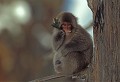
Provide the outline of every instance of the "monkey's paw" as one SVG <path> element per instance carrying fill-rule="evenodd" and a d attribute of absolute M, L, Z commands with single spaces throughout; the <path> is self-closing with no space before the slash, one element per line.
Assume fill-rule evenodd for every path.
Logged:
<path fill-rule="evenodd" d="M 84 79 L 82 80 L 86 79 L 87 75 L 88 74 L 83 74 L 79 73 L 77 74 L 72 76 L 72 79 Z"/>
<path fill-rule="evenodd" d="M 56 17 L 55 19 L 54 17 L 52 26 L 58 29 L 62 29 L 60 27 L 60 23 L 58 19 Z"/>

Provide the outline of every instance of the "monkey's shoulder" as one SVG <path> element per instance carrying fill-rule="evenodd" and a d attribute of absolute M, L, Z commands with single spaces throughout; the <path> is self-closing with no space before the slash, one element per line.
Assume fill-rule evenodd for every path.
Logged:
<path fill-rule="evenodd" d="M 74 45 L 78 46 L 81 45 L 87 45 L 92 44 L 92 40 L 89 33 L 84 29 L 82 28 L 76 28 L 76 29 L 73 36 L 67 44 L 70 48 L 71 47 Z"/>
<path fill-rule="evenodd" d="M 83 27 L 79 26 L 78 25 L 77 32 L 82 34 L 85 35 L 90 35 Z"/>
<path fill-rule="evenodd" d="M 79 26 L 78 25 L 78 29 L 77 27 L 74 35 L 74 38 L 81 39 L 86 39 L 84 40 L 88 39 L 86 40 L 92 40 L 91 37 L 91 36 L 83 27 Z"/>

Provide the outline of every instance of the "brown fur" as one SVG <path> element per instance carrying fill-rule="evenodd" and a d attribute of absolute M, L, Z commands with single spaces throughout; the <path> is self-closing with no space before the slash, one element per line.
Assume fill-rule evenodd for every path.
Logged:
<path fill-rule="evenodd" d="M 68 12 L 64 12 L 60 14 L 56 17 L 59 19 L 60 23 L 65 22 L 69 22 L 71 23 L 73 28 L 71 33 L 69 35 L 65 35 L 67 34 L 62 30 L 61 30 L 54 28 L 53 35 L 53 49 L 55 53 L 53 61 L 54 67 L 56 72 L 59 73 L 68 75 L 69 74 L 73 74 L 78 73 L 85 69 L 91 61 L 93 53 L 93 44 L 92 40 L 90 36 L 85 29 L 83 29 L 79 24 L 78 26 L 77 19 L 73 14 L 72 14 Z"/>

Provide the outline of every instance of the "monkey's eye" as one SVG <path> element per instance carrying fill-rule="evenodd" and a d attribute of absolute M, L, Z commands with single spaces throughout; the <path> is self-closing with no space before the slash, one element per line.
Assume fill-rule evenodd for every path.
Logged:
<path fill-rule="evenodd" d="M 62 24 L 62 27 L 71 27 L 71 24 L 67 23 L 69 24 Z"/>
<path fill-rule="evenodd" d="M 66 24 L 62 24 L 62 27 L 66 27 L 68 25 Z"/>
<path fill-rule="evenodd" d="M 66 25 L 69 27 L 71 27 L 71 24 Z"/>

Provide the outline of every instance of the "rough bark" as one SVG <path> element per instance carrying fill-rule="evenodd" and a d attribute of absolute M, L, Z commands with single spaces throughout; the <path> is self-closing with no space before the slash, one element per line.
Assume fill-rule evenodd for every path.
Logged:
<path fill-rule="evenodd" d="M 94 24 L 93 28 L 94 32 L 94 37 L 95 51 L 94 49 L 95 54 L 93 58 L 92 68 L 93 70 L 92 72 L 90 69 L 89 74 L 88 81 L 86 82 L 120 82 L 120 0 L 88 0 L 88 4 L 90 8 L 91 8 L 93 12 Z"/>

